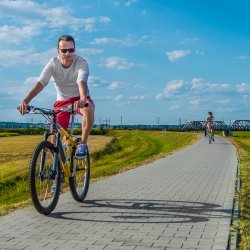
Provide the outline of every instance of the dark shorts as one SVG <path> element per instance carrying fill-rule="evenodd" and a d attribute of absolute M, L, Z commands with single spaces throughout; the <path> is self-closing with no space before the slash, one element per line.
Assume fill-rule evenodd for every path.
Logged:
<path fill-rule="evenodd" d="M 68 127 L 69 122 L 70 118 L 70 113 L 68 112 L 60 112 L 57 116 L 57 120 L 60 125 L 66 130 Z M 63 107 L 69 106 L 69 105 L 74 103 L 74 102 L 79 100 L 81 98 L 79 97 L 74 97 L 72 98 L 67 99 L 60 101 L 56 101 L 54 104 L 54 110 L 57 110 Z M 92 99 L 89 97 L 88 96 L 86 102 L 94 104 Z M 77 113 L 81 115 L 80 110 L 79 108 L 77 111 Z"/>
<path fill-rule="evenodd" d="M 208 122 L 207 125 L 210 129 L 214 129 L 214 123 L 212 123 Z"/>

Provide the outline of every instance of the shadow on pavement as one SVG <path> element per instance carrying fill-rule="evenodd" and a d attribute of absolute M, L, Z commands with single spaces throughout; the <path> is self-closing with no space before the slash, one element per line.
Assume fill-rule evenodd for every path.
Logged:
<path fill-rule="evenodd" d="M 107 200 L 87 200 L 80 204 L 80 207 L 76 206 L 79 211 L 65 212 L 56 212 L 50 215 L 50 217 L 69 220 L 84 221 L 118 223 L 184 223 L 205 222 L 212 218 L 223 218 L 231 215 L 231 211 L 220 209 L 220 205 L 209 203 L 182 201 L 147 200 L 116 199 L 109 199 Z"/>

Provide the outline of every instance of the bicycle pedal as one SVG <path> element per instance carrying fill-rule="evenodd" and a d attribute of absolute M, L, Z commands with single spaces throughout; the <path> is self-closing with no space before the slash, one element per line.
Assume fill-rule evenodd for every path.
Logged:
<path fill-rule="evenodd" d="M 76 173 L 78 171 L 82 171 L 87 169 L 84 167 L 77 167 L 76 169 Z"/>

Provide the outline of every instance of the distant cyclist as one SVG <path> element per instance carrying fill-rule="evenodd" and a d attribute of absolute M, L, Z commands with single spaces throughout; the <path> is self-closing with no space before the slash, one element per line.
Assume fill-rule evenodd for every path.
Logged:
<path fill-rule="evenodd" d="M 211 132 L 212 136 L 212 140 L 214 141 L 214 117 L 212 112 L 210 111 L 209 110 L 208 115 L 206 119 L 206 127 L 208 132 Z"/>

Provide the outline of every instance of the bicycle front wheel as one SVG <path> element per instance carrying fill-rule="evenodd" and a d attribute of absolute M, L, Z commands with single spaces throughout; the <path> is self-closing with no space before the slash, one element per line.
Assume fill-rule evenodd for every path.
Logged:
<path fill-rule="evenodd" d="M 41 141 L 37 146 L 34 151 L 30 164 L 29 181 L 30 190 L 32 201 L 37 211 L 42 214 L 47 215 L 51 213 L 55 208 L 57 204 L 60 195 L 61 175 L 60 167 L 58 161 L 58 167 L 54 172 L 53 168 L 55 147 L 51 142 L 47 141 Z"/>
<path fill-rule="evenodd" d="M 87 151 L 87 157 L 83 159 L 78 159 L 73 156 L 72 158 L 73 164 L 73 177 L 69 177 L 69 179 L 70 189 L 73 197 L 76 201 L 81 202 L 85 199 L 88 191 L 90 179 L 90 158 L 88 150 Z"/>

